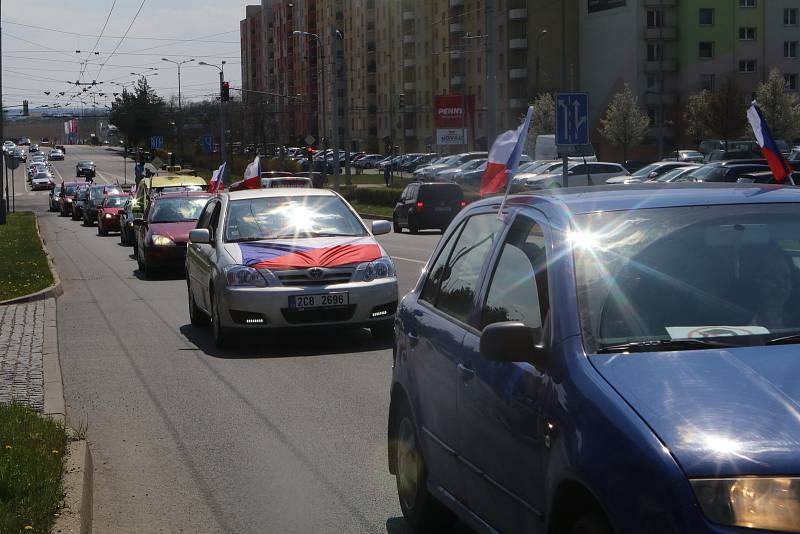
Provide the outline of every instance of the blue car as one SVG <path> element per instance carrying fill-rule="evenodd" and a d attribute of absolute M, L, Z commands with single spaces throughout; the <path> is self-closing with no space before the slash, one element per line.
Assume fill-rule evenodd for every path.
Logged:
<path fill-rule="evenodd" d="M 439 531 L 457 517 L 477 531 L 562 534 L 741 533 L 743 528 L 780 532 L 800 531 L 800 187 L 689 183 L 678 184 L 575 188 L 510 197 L 500 218 L 498 197 L 474 203 L 458 215 L 441 240 L 415 288 L 400 302 L 395 325 L 396 338 L 388 431 L 389 471 L 395 475 L 402 513 L 414 527 Z"/>

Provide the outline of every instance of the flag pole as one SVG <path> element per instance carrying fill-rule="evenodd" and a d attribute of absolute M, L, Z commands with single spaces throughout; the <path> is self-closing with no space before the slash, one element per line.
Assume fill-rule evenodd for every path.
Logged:
<path fill-rule="evenodd" d="M 497 215 L 498 219 L 503 220 L 503 211 L 505 207 L 519 163 L 526 140 L 529 127 L 533 112 L 533 106 L 529 106 L 525 120 L 519 132 L 519 136 L 507 169 L 507 180 L 506 189 Z"/>

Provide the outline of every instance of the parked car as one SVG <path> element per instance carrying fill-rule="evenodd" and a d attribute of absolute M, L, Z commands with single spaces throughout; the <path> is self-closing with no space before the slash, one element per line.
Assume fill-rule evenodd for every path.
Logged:
<path fill-rule="evenodd" d="M 438 172 L 446 168 L 455 168 L 469 161 L 477 159 L 484 159 L 488 158 L 488 152 L 468 152 L 470 153 L 457 154 L 439 163 L 422 168 L 422 177 L 426 180 L 434 180 L 437 172 Z M 416 179 L 419 168 L 414 174 Z"/>
<path fill-rule="evenodd" d="M 295 176 L 290 174 L 281 176 L 281 173 L 270 173 L 265 177 L 263 172 L 260 182 L 260 188 L 309 188 L 313 187 L 313 183 L 310 178 L 302 176 Z M 236 191 L 250 189 L 244 185 L 244 179 L 230 184 L 229 191 Z"/>
<path fill-rule="evenodd" d="M 653 180 L 666 173 L 676 168 L 687 166 L 692 164 L 686 162 L 672 161 L 661 161 L 646 166 L 629 175 L 613 177 L 606 180 L 605 183 L 610 185 L 617 184 L 639 183 Z"/>
<path fill-rule="evenodd" d="M 32 179 L 31 182 L 31 189 L 34 191 L 46 189 L 52 189 L 54 186 L 54 178 L 49 172 L 45 171 L 37 173 Z"/>
<path fill-rule="evenodd" d="M 646 166 L 654 162 L 650 160 L 627 160 L 622 164 L 628 172 L 633 173 Z"/>
<path fill-rule="evenodd" d="M 349 204 L 333 191 L 320 189 L 298 190 L 265 189 L 223 193 L 209 202 L 190 236 L 186 263 L 190 317 L 193 325 L 211 325 L 215 343 L 225 345 L 240 329 L 264 329 L 307 328 L 314 325 L 361 328 L 370 328 L 375 337 L 391 339 L 397 299 L 397 281 L 393 262 L 372 235 L 390 232 L 391 224 L 387 221 L 374 221 L 370 232 Z M 347 253 L 330 253 L 347 247 Z"/>
<path fill-rule="evenodd" d="M 704 160 L 704 154 L 698 151 L 694 150 L 679 150 L 673 152 L 664 159 L 664 161 L 676 161 L 694 163 L 702 163 Z"/>
<path fill-rule="evenodd" d="M 652 182 L 661 184 L 666 183 L 677 183 L 682 182 L 695 181 L 689 178 L 690 174 L 695 170 L 701 168 L 702 164 L 692 164 L 675 168 L 655 178 Z"/>
<path fill-rule="evenodd" d="M 775 184 L 788 185 L 794 186 L 800 184 L 800 172 L 796 171 L 790 174 L 786 180 L 781 182 L 777 182 L 771 170 L 763 170 L 761 171 L 756 171 L 738 175 L 737 183 Z"/>
<path fill-rule="evenodd" d="M 71 220 L 82 220 L 84 207 L 89 197 L 89 183 L 84 182 L 76 187 L 74 200 L 72 205 Z"/>
<path fill-rule="evenodd" d="M 753 159 L 762 157 L 761 153 L 753 151 L 736 149 L 732 150 L 715 150 L 707 154 L 704 159 L 704 162 L 709 163 L 730 160 Z"/>
<path fill-rule="evenodd" d="M 127 194 L 110 194 L 105 196 L 97 207 L 98 235 L 102 236 L 107 235 L 111 231 L 120 231 L 120 215 L 123 209 L 124 204 L 129 197 Z"/>
<path fill-rule="evenodd" d="M 456 167 L 450 167 L 439 170 L 434 173 L 434 180 L 439 181 L 453 181 L 456 174 L 460 172 L 468 172 L 475 169 L 488 161 L 484 158 L 479 158 L 477 159 L 473 159 L 465 162 Z"/>
<path fill-rule="evenodd" d="M 96 166 L 93 161 L 85 160 L 81 160 L 76 165 L 76 176 L 91 179 L 95 178 L 96 172 Z"/>
<path fill-rule="evenodd" d="M 480 183 L 488 163 L 488 160 L 483 160 L 480 164 L 468 170 L 461 169 L 453 175 L 452 180 L 455 183 L 462 185 L 476 185 Z"/>
<path fill-rule="evenodd" d="M 770 169 L 764 160 L 759 163 L 742 163 L 737 160 L 731 160 L 729 161 L 706 164 L 686 175 L 686 181 L 709 182 L 722 182 L 735 183 L 741 175 Z"/>
<path fill-rule="evenodd" d="M 107 195 L 118 194 L 123 194 L 123 191 L 118 186 L 102 185 L 94 185 L 89 188 L 89 193 L 87 198 L 82 205 L 83 224 L 90 227 L 97 219 L 98 207 Z"/>
<path fill-rule="evenodd" d="M 392 220 L 394 233 L 401 233 L 403 228 L 408 228 L 409 232 L 415 235 L 419 230 L 430 229 L 437 229 L 444 232 L 452 220 L 466 205 L 461 187 L 454 183 L 424 183 L 414 182 L 404 189 L 394 208 Z"/>
<path fill-rule="evenodd" d="M 477 531 L 628 534 L 651 532 L 706 534 L 797 531 L 800 508 L 797 478 L 800 468 L 799 370 L 797 363 L 800 323 L 796 239 L 800 232 L 800 190 L 790 187 L 669 184 L 663 186 L 615 188 L 605 186 L 529 194 L 509 199 L 507 217 L 497 218 L 501 198 L 484 199 L 463 211 L 441 239 L 414 289 L 401 300 L 397 312 L 388 421 L 388 470 L 395 475 L 401 511 L 414 530 L 438 532 L 455 516 Z"/>
<path fill-rule="evenodd" d="M 627 176 L 628 172 L 621 164 L 603 162 L 581 163 L 573 161 L 568 161 L 568 187 L 604 184 L 607 179 L 619 176 Z M 562 166 L 553 169 L 548 173 L 535 175 L 525 181 L 526 188 L 538 189 L 564 186 Z"/>
<path fill-rule="evenodd" d="M 354 162 L 354 166 L 358 168 L 367 169 L 375 168 L 377 162 L 384 158 L 384 156 L 379 154 L 369 154 L 360 158 Z"/>
<path fill-rule="evenodd" d="M 203 192 L 162 193 L 153 198 L 142 218 L 134 219 L 134 252 L 140 272 L 149 278 L 156 270 L 167 269 L 183 269 L 186 257 L 186 248 L 190 230 L 194 229 L 201 212 L 208 201 L 213 195 Z"/>
<path fill-rule="evenodd" d="M 63 182 L 58 183 L 52 188 L 48 197 L 48 207 L 50 212 L 55 212 L 59 211 L 59 199 L 63 186 Z"/>
<path fill-rule="evenodd" d="M 790 163 L 794 165 L 800 163 L 800 147 L 795 147 L 791 149 L 790 153 L 787 158 Z"/>

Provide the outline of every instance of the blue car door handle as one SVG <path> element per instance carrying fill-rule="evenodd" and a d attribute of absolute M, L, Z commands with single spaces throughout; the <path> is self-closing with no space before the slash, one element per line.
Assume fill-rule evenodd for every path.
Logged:
<path fill-rule="evenodd" d="M 461 376 L 463 381 L 469 381 L 473 379 L 475 375 L 475 373 L 473 369 L 460 363 L 456 366 Z"/>

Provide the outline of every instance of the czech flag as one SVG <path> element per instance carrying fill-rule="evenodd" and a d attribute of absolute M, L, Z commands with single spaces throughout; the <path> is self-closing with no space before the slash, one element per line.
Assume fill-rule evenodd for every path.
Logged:
<path fill-rule="evenodd" d="M 316 267 L 328 268 L 364 262 L 374 261 L 382 256 L 380 247 L 369 239 L 361 238 L 352 239 L 330 238 L 302 240 L 303 246 L 295 240 L 267 241 L 244 243 L 239 244 L 243 264 L 258 269 L 296 269 Z"/>
<path fill-rule="evenodd" d="M 261 189 L 261 177 L 260 156 L 256 156 L 254 160 L 245 168 L 244 179 L 241 183 L 239 189 Z"/>
<path fill-rule="evenodd" d="M 224 171 L 226 164 L 224 161 L 223 163 L 217 170 L 213 172 L 211 180 L 210 180 L 208 192 L 211 193 L 218 192 L 224 190 L 224 183 L 223 181 Z"/>
<path fill-rule="evenodd" d="M 777 146 L 771 134 L 767 124 L 760 109 L 754 100 L 747 112 L 748 119 L 752 128 L 757 141 L 766 160 L 777 182 L 783 182 L 793 172 L 791 167 Z"/>
<path fill-rule="evenodd" d="M 487 165 L 481 180 L 480 195 L 485 196 L 500 192 L 507 188 L 511 181 L 511 177 L 516 170 L 523 150 L 533 111 L 533 107 L 529 107 L 525 120 L 516 130 L 510 130 L 497 137 L 490 151 Z"/>

